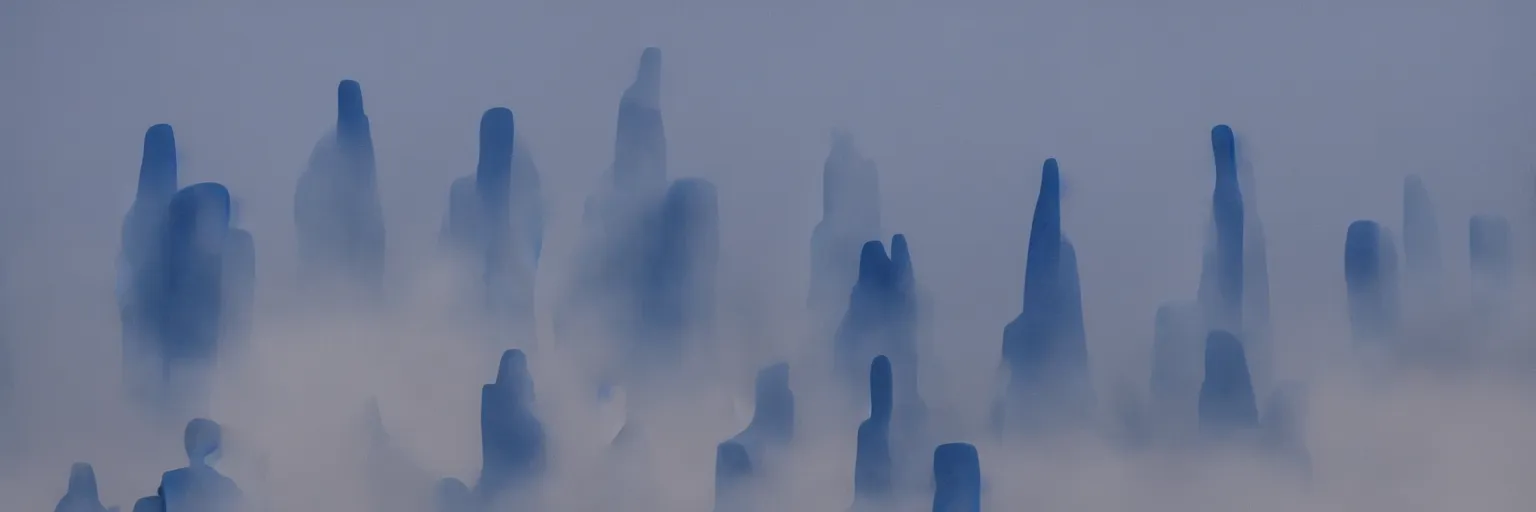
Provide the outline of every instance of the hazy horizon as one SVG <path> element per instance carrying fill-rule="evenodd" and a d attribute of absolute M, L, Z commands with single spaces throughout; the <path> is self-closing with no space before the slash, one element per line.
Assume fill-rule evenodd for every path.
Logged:
<path fill-rule="evenodd" d="M 359 7 L 357 3 L 208 7 L 17 1 L 0 6 L 0 344 L 8 353 L 0 405 L 13 411 L 0 430 L 0 496 L 26 510 L 44 507 L 62 495 L 71 461 L 93 462 L 108 507 L 153 494 L 159 473 L 181 465 L 180 424 L 152 425 L 119 398 L 119 321 L 112 293 L 124 214 L 132 202 L 144 130 L 159 122 L 175 126 L 182 185 L 218 180 L 236 196 L 239 223 L 256 239 L 258 286 L 251 348 L 219 378 L 212 415 L 238 440 L 270 456 L 270 484 L 254 483 L 249 461 L 230 455 L 227 470 L 249 493 L 266 493 L 275 510 L 366 510 L 355 454 L 343 446 L 368 396 L 377 396 L 390 433 L 428 473 L 472 481 L 478 471 L 478 387 L 494 377 L 497 351 L 458 320 L 463 271 L 439 256 L 437 241 L 452 181 L 475 171 L 479 115 L 506 106 L 541 173 L 547 228 L 536 293 L 538 339 L 524 342 L 555 464 L 545 487 L 550 510 L 605 510 L 580 492 L 624 412 L 595 404 L 585 390 L 597 377 L 588 354 L 554 337 L 553 316 L 570 289 L 584 201 L 613 161 L 615 113 L 644 47 L 660 47 L 669 178 L 707 177 L 719 192 L 718 352 L 696 372 L 700 388 L 653 405 L 658 424 L 649 459 L 604 478 L 657 490 L 656 510 L 708 510 L 715 445 L 744 427 L 756 368 L 789 360 L 802 423 L 790 458 L 803 468 L 775 483 L 789 510 L 844 510 L 852 500 L 853 433 L 866 411 L 847 410 L 814 365 L 828 344 L 805 328 L 810 232 L 821 216 L 821 175 L 835 129 L 847 129 L 879 169 L 883 238 L 905 233 L 931 309 L 920 384 L 929 408 L 944 411 L 935 436 L 979 446 L 988 509 L 1172 510 L 1523 510 L 1536 496 L 1520 479 L 1536 466 L 1536 403 L 1529 376 L 1533 263 L 1536 259 L 1536 76 L 1530 58 L 1535 7 L 1508 0 L 1384 7 L 1363 1 L 1274 4 L 1180 0 L 1155 7 L 1127 1 L 932 4 L 848 2 L 741 7 L 670 2 Z M 1146 395 L 1154 312 L 1163 302 L 1195 299 L 1213 178 L 1209 129 L 1231 124 L 1254 168 L 1257 208 L 1267 235 L 1276 374 L 1312 391 L 1306 429 L 1314 463 L 1312 487 L 1287 484 L 1261 464 L 1216 455 L 1175 460 L 1124 454 L 1092 434 L 1039 446 L 992 439 L 985 429 L 1004 326 L 1019 313 L 1026 249 L 1043 160 L 1056 157 L 1062 168 L 1063 225 L 1074 243 L 1081 275 L 1092 375 L 1103 409 L 1127 385 Z M 1414 318 L 1418 335 L 1482 346 L 1455 372 L 1406 371 L 1385 390 L 1362 385 L 1352 366 L 1342 264 L 1345 228 L 1359 218 L 1401 229 L 1403 178 L 1421 176 L 1435 203 L 1448 283 L 1441 308 Z M 371 123 L 388 242 L 383 312 L 344 314 L 319 310 L 296 283 L 294 188 L 314 146 L 335 122 L 336 83 L 359 80 Z M 1476 331 L 1468 305 L 1468 218 L 1483 212 L 1504 215 L 1515 229 L 1517 278 L 1498 323 Z"/>

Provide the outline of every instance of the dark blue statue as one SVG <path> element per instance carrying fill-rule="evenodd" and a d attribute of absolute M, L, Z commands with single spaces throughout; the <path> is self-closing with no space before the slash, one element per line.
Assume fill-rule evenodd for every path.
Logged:
<path fill-rule="evenodd" d="M 185 431 L 184 446 L 189 459 L 189 466 L 164 473 L 161 480 L 162 496 L 167 512 L 222 512 L 239 510 L 243 494 L 235 483 L 212 467 L 219 455 L 222 440 L 221 429 L 217 423 L 202 417 L 189 422 Z"/>
<path fill-rule="evenodd" d="M 55 512 L 105 512 L 106 508 L 102 504 L 99 498 L 96 479 L 92 465 L 85 463 L 75 463 L 71 468 L 68 487 L 65 494 L 55 508 Z"/>
<path fill-rule="evenodd" d="M 1353 339 L 1358 343 L 1375 343 L 1389 340 L 1396 333 L 1398 318 L 1398 287 L 1397 256 L 1388 236 L 1377 222 L 1360 220 L 1350 224 L 1346 233 L 1344 266 Z"/>
<path fill-rule="evenodd" d="M 496 382 L 483 386 L 481 412 L 482 456 L 483 468 L 477 489 L 482 499 L 490 501 L 502 492 L 515 488 L 541 474 L 546 466 L 545 432 L 542 424 L 531 410 L 532 402 L 531 376 L 527 373 L 525 358 L 520 350 L 513 349 L 504 353 L 499 367 Z"/>
<path fill-rule="evenodd" d="M 869 387 L 871 410 L 869 418 L 862 422 L 857 430 L 854 478 L 855 502 L 883 500 L 889 498 L 892 490 L 892 463 L 889 434 L 892 414 L 893 398 L 892 368 L 889 359 L 883 355 L 873 359 L 869 372 Z"/>
<path fill-rule="evenodd" d="M 337 86 L 338 112 L 334 130 L 318 143 L 311 155 L 307 170 L 301 175 L 296 189 L 294 213 L 300 259 L 306 282 L 341 282 L 375 294 L 381 289 L 384 266 L 385 232 L 377 184 L 374 150 L 369 120 L 364 110 L 359 83 L 346 79 Z"/>
<path fill-rule="evenodd" d="M 868 241 L 881 239 L 881 228 L 878 172 L 874 162 L 862 156 L 855 147 L 852 136 L 846 132 L 836 130 L 833 134 L 831 151 L 825 161 L 822 176 L 823 208 L 822 219 L 814 228 L 811 241 L 811 277 L 808 303 L 819 322 L 832 323 L 843 311 L 847 291 L 855 284 L 859 263 L 856 256 L 861 245 Z"/>
<path fill-rule="evenodd" d="M 749 489 L 753 472 L 753 462 L 746 449 L 742 444 L 735 441 L 727 441 L 717 445 L 715 464 L 714 498 L 715 497 L 714 512 L 740 512 L 753 509 Z"/>
<path fill-rule="evenodd" d="M 932 511 L 937 512 L 981 512 L 981 473 L 979 465 L 979 454 L 973 445 L 966 443 L 949 443 L 936 447 L 933 459 L 933 471 L 935 487 Z"/>
<path fill-rule="evenodd" d="M 1236 336 L 1226 331 L 1211 331 L 1206 338 L 1204 361 L 1204 379 L 1200 388 L 1198 404 L 1198 416 L 1201 433 L 1216 437 L 1222 437 L 1235 430 L 1258 427 L 1258 413 L 1254 392 L 1243 346 Z"/>

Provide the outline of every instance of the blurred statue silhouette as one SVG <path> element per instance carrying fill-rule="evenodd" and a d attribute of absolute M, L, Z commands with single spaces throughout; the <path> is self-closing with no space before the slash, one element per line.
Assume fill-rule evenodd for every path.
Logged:
<path fill-rule="evenodd" d="M 188 466 L 163 473 L 161 482 L 162 494 L 167 512 L 237 512 L 242 510 L 243 495 L 235 482 L 214 469 L 213 465 L 221 454 L 222 435 L 220 425 L 203 417 L 190 420 L 185 430 L 184 445 L 189 461 Z"/>
<path fill-rule="evenodd" d="M 378 190 L 374 149 L 369 118 L 365 113 L 360 85 L 354 80 L 342 80 L 337 89 L 337 118 L 333 129 L 315 145 L 306 170 L 299 179 L 295 192 L 294 217 L 302 275 L 306 284 L 350 287 L 376 297 L 382 290 L 385 254 L 385 230 Z"/>
<path fill-rule="evenodd" d="M 103 512 L 107 510 L 100 501 L 98 493 L 96 478 L 92 466 L 86 463 L 75 463 L 71 468 L 68 487 L 66 492 L 55 508 L 55 512 Z"/>

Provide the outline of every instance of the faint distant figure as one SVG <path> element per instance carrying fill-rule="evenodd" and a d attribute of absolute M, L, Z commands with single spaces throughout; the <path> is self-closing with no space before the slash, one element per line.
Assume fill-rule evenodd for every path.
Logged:
<path fill-rule="evenodd" d="M 532 381 L 527 372 L 525 358 L 519 349 L 504 352 L 499 366 L 496 382 L 483 386 L 481 408 L 482 470 L 477 490 L 482 500 L 487 503 L 494 501 L 504 492 L 518 488 L 543 472 L 547 464 L 544 427 L 532 411 Z"/>
<path fill-rule="evenodd" d="M 1251 146 L 1244 144 L 1245 139 L 1234 137 L 1234 149 L 1244 214 L 1243 245 L 1243 286 L 1241 310 L 1242 329 L 1241 334 L 1249 353 L 1249 359 L 1256 389 L 1265 389 L 1273 377 L 1273 340 L 1270 316 L 1270 302 L 1267 242 L 1263 223 L 1259 213 L 1258 197 L 1258 185 L 1252 159 Z"/>
<path fill-rule="evenodd" d="M 751 478 L 753 474 L 753 464 L 746 448 L 740 443 L 733 441 L 727 441 L 717 445 L 715 462 L 714 501 L 713 512 L 747 512 L 756 510 L 750 491 Z"/>
<path fill-rule="evenodd" d="M 1211 437 L 1224 437 L 1238 430 L 1258 427 L 1258 414 L 1255 396 L 1243 346 L 1237 337 L 1227 331 L 1211 331 L 1206 338 L 1204 361 L 1204 379 L 1201 385 L 1198 404 L 1198 419 L 1201 433 Z"/>
<path fill-rule="evenodd" d="M 223 475 L 212 466 L 220 454 L 222 441 L 221 427 L 216 423 L 203 417 L 189 421 L 185 431 L 184 444 L 189 460 L 189 466 L 164 473 L 161 482 L 166 512 L 236 512 L 242 510 L 243 494 L 234 481 Z"/>
<path fill-rule="evenodd" d="M 429 500 L 433 478 L 415 463 L 404 450 L 395 444 L 385 426 L 378 400 L 371 397 L 365 404 L 361 424 L 365 443 L 362 472 L 373 512 L 418 512 Z"/>
<path fill-rule="evenodd" d="M 103 512 L 107 510 L 100 501 L 98 493 L 96 478 L 92 466 L 86 463 L 74 463 L 71 468 L 68 487 L 66 492 L 55 508 L 55 512 Z"/>
<path fill-rule="evenodd" d="M 385 257 L 385 230 L 378 190 L 374 149 L 369 119 L 364 110 L 360 85 L 354 80 L 342 80 L 337 89 L 337 116 L 334 129 L 315 145 L 306 170 L 299 179 L 295 194 L 294 218 L 297 232 L 301 271 L 305 284 L 344 285 L 376 296 L 381 292 Z"/>
<path fill-rule="evenodd" d="M 654 197 L 660 195 L 667 182 L 667 146 L 660 102 L 662 57 L 660 48 L 648 47 L 642 53 L 635 79 L 623 94 L 619 107 L 614 150 L 614 160 L 611 174 L 614 187 L 622 192 Z"/>
<path fill-rule="evenodd" d="M 1436 279 L 1441 271 L 1442 260 L 1437 221 L 1433 204 L 1429 192 L 1422 179 L 1417 176 L 1409 176 L 1404 179 L 1403 194 L 1403 248 L 1407 274 L 1417 282 Z"/>
<path fill-rule="evenodd" d="M 479 509 L 471 491 L 463 482 L 456 478 L 447 477 L 438 481 L 434 493 L 434 512 L 474 512 Z"/>
<path fill-rule="evenodd" d="M 873 507 L 891 498 L 893 473 L 889 434 L 892 410 L 892 371 L 889 359 L 884 356 L 878 356 L 872 361 L 869 372 L 869 388 L 871 407 L 870 416 L 859 425 L 856 438 L 856 452 L 854 470 L 854 490 L 856 507 Z"/>
<path fill-rule="evenodd" d="M 1513 249 L 1511 241 L 1511 228 L 1507 219 L 1497 215 L 1475 215 L 1469 222 L 1469 251 L 1472 270 L 1476 283 L 1484 292 L 1509 288 L 1513 276 Z"/>
<path fill-rule="evenodd" d="M 1346 232 L 1344 263 L 1349 312 L 1353 338 L 1358 348 L 1372 347 L 1380 349 L 1396 335 L 1399 312 L 1399 294 L 1396 252 L 1387 233 L 1374 221 L 1359 220 L 1350 224 Z"/>
<path fill-rule="evenodd" d="M 933 472 L 935 487 L 932 511 L 937 512 L 981 512 L 981 475 L 978 452 L 974 446 L 968 443 L 949 443 L 936 447 L 933 459 Z"/>
<path fill-rule="evenodd" d="M 1267 401 L 1262 419 L 1261 442 L 1270 457 L 1286 469 L 1292 471 L 1304 480 L 1309 480 L 1311 473 L 1311 456 L 1307 445 L 1305 433 L 1305 416 L 1307 409 L 1305 390 L 1297 383 L 1283 383 L 1275 388 Z"/>
<path fill-rule="evenodd" d="M 1199 306 L 1192 302 L 1175 302 L 1162 304 L 1156 311 L 1155 319 L 1150 388 L 1155 415 L 1160 419 L 1176 421 L 1183 418 L 1193 418 L 1203 377 L 1202 363 L 1204 347 L 1203 326 Z"/>
<path fill-rule="evenodd" d="M 882 238 L 878 172 L 873 161 L 860 155 L 849 132 L 838 130 L 833 132 L 831 150 L 824 163 L 822 177 L 823 210 L 822 219 L 814 228 L 811 239 L 811 275 L 808 305 L 824 330 L 843 313 L 847 291 L 854 285 L 859 265 L 858 250 L 865 242 Z"/>
<path fill-rule="evenodd" d="M 761 454 L 765 448 L 786 444 L 793 440 L 795 429 L 795 396 L 790 387 L 789 363 L 777 363 L 759 371 L 755 380 L 755 400 L 753 417 L 748 426 L 732 440 L 748 448 L 754 454 Z"/>

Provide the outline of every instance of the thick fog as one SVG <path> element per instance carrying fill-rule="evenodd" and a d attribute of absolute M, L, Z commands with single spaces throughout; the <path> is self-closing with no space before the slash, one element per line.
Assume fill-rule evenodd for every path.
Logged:
<path fill-rule="evenodd" d="M 843 248 L 833 310 L 815 308 L 812 236 L 824 214 L 824 174 L 843 161 L 878 169 L 876 238 L 906 237 L 915 284 L 915 350 L 894 360 L 896 422 L 917 427 L 891 443 L 890 511 L 934 507 L 936 446 L 963 441 L 977 448 L 984 510 L 1518 511 L 1536 504 L 1536 336 L 1536 235 L 1536 6 L 1517 0 L 1413 1 L 790 2 L 735 6 L 706 2 L 228 3 L 17 0 L 0 8 L 0 510 L 44 510 L 65 495 L 73 462 L 92 464 L 102 504 L 129 510 L 184 465 L 183 429 L 194 416 L 216 420 L 224 432 L 216 468 L 240 486 L 246 511 L 446 511 L 431 502 L 439 478 L 482 481 L 482 386 L 495 380 L 503 349 L 526 353 L 545 461 L 525 486 L 485 510 L 601 511 L 844 511 L 855 504 L 855 440 L 870 412 L 867 375 L 873 353 L 857 353 L 853 383 L 834 356 L 839 318 L 856 316 L 858 244 Z M 222 344 L 209 376 L 173 408 L 133 397 L 122 300 L 125 217 L 134 205 L 147 129 L 172 125 L 179 186 L 216 181 L 229 189 L 232 222 L 254 239 L 255 285 L 248 335 Z M 1294 389 L 1305 468 L 1196 431 L 1195 408 L 1167 423 L 1153 394 L 1156 325 L 1161 305 L 1201 301 L 1202 270 L 1222 245 L 1219 124 L 1237 136 L 1239 264 L 1260 220 L 1268 275 L 1268 328 L 1232 324 L 1246 346 L 1253 398 L 1269 432 L 1273 391 Z M 1077 403 L 1089 419 L 1035 430 L 997 424 L 993 405 L 1008 392 L 1003 331 L 1020 313 L 1044 161 L 1059 163 L 1060 245 L 1074 255 L 1092 398 Z M 356 261 L 317 267 L 302 256 L 295 189 L 326 147 L 347 145 L 337 94 L 341 80 L 360 83 L 383 228 L 382 277 L 369 284 L 316 285 Z M 456 180 L 486 173 L 481 115 L 501 106 L 515 115 L 515 156 L 537 165 L 543 229 L 532 282 L 496 281 L 484 260 L 459 255 L 444 240 Z M 645 220 L 674 194 L 716 205 L 686 212 L 704 245 L 653 260 L 692 277 L 669 326 L 646 304 L 620 312 L 611 271 L 654 245 Z M 758 370 L 788 362 L 794 440 L 751 450 L 750 483 L 726 486 L 716 447 L 749 426 Z M 621 95 L 643 110 L 656 92 L 665 131 L 665 179 L 704 178 L 630 201 L 605 199 L 625 164 Z M 1346 275 L 1346 236 L 1357 219 L 1380 223 L 1365 257 L 1401 275 L 1401 313 L 1374 332 Z M 1429 193 L 1439 270 L 1416 271 L 1404 201 L 1409 175 Z M 531 320 L 484 314 L 486 287 L 514 282 L 532 298 Z M 512 233 L 529 203 L 512 161 Z M 647 91 L 642 54 L 658 47 L 659 90 Z M 1207 313 L 1194 341 L 1212 366 L 1205 330 L 1224 327 Z M 1473 239 L 1473 216 L 1487 216 L 1487 245 Z M 725 488 L 745 489 L 736 508 L 718 504 Z M 1511 271 L 1472 255 L 1486 245 Z M 926 405 L 920 419 L 902 415 L 907 403 Z M 654 355 L 679 338 L 677 358 Z"/>

